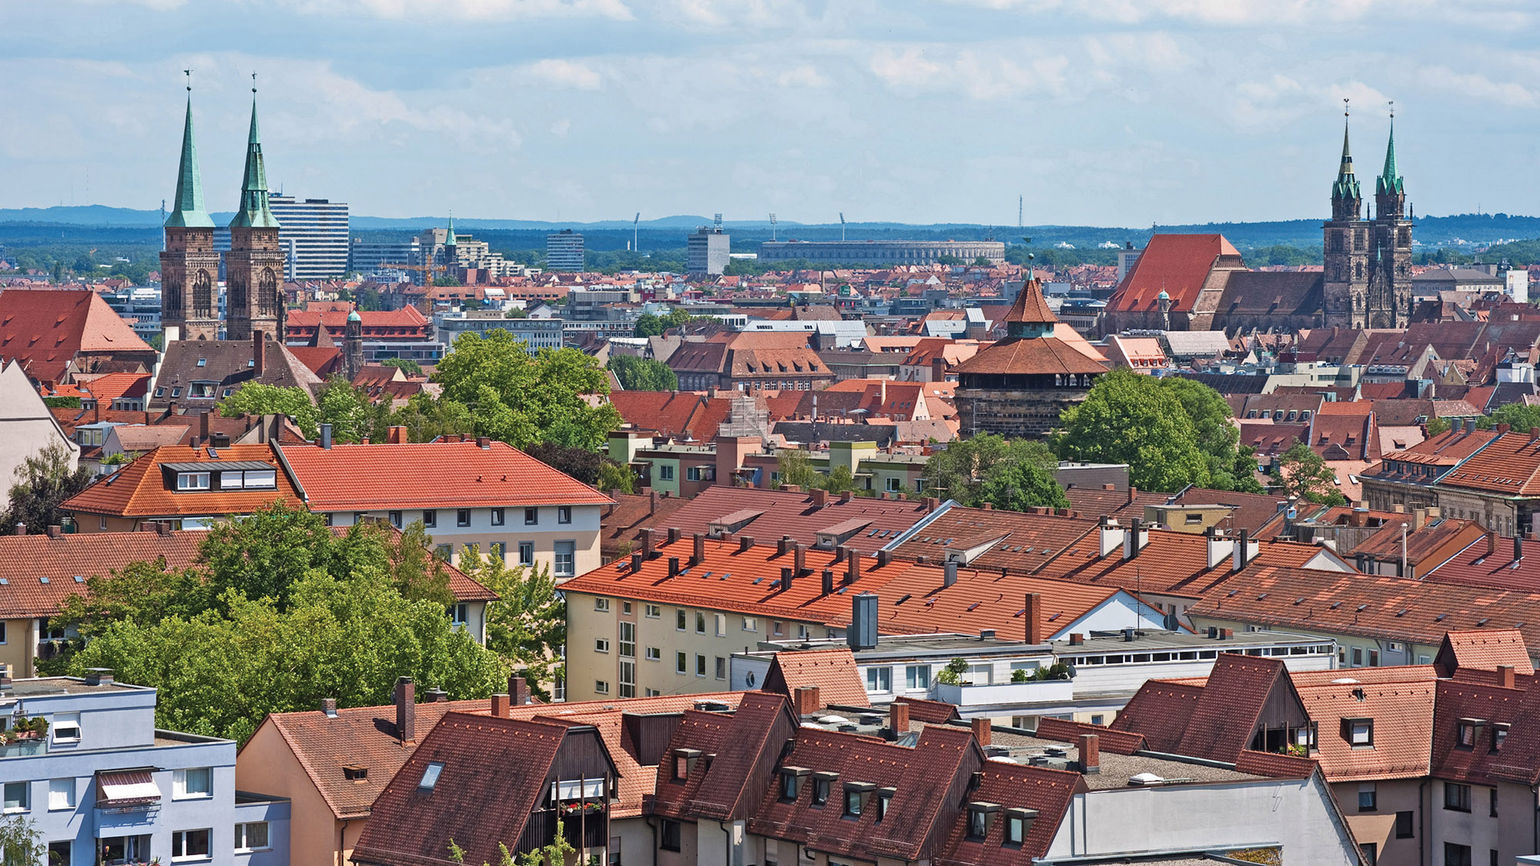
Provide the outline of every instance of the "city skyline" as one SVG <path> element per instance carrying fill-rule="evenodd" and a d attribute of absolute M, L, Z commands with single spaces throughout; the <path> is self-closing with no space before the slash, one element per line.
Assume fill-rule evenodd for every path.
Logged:
<path fill-rule="evenodd" d="M 274 191 L 346 201 L 359 213 L 399 218 L 453 211 L 469 218 L 585 221 L 721 211 L 731 219 L 763 219 L 766 211 L 797 221 L 970 222 L 1010 225 L 1022 194 L 1025 223 L 1112 225 L 1325 217 L 1324 194 L 1336 172 L 1343 96 L 1353 99 L 1353 146 L 1364 175 L 1384 156 L 1387 101 L 1397 100 L 1397 144 L 1410 202 L 1422 213 L 1525 212 L 1534 196 L 1532 123 L 1519 112 L 1540 100 L 1525 80 L 1540 66 L 1540 54 L 1515 47 L 1531 15 L 1501 3 L 1147 3 L 1136 0 L 1067 6 L 982 0 L 927 6 L 851 4 L 463 0 L 419 9 L 394 0 L 278 3 L 265 7 L 149 0 L 135 5 L 68 4 L 7 10 L 18 50 L 0 66 L 16 85 L 13 110 L 29 131 L 0 145 L 7 208 L 92 203 L 150 209 L 172 193 L 182 106 L 181 69 L 193 67 L 193 103 L 210 211 L 235 206 L 253 68 L 258 71 L 269 176 Z M 66 44 L 46 37 L 66 16 L 78 32 Z"/>

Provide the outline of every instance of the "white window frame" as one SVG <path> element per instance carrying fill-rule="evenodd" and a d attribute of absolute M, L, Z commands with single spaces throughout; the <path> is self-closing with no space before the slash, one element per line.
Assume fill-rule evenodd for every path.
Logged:
<path fill-rule="evenodd" d="M 49 788 L 48 811 L 62 811 L 73 810 L 77 805 L 77 786 L 75 777 L 49 779 Z"/>
<path fill-rule="evenodd" d="M 172 862 L 207 860 L 212 858 L 213 841 L 211 828 L 198 828 L 194 829 L 173 831 L 171 857 Z M 206 834 L 205 838 L 208 850 L 204 853 L 190 854 L 185 853 L 189 834 L 195 833 Z"/>
<path fill-rule="evenodd" d="M 173 770 L 173 800 L 211 799 L 213 795 L 213 776 L 211 767 L 196 767 Z M 189 773 L 196 773 L 201 771 L 207 780 L 207 789 L 202 791 L 189 791 L 187 786 Z"/>
<path fill-rule="evenodd" d="M 50 728 L 52 739 L 55 744 L 74 744 L 80 742 L 82 731 L 79 712 L 72 713 L 55 713 Z"/>
<path fill-rule="evenodd" d="M 238 853 L 271 850 L 271 829 L 268 821 L 254 821 L 234 824 L 234 850 Z M 264 844 L 254 846 L 250 844 L 250 828 L 261 826 Z"/>
<path fill-rule="evenodd" d="M 3 814 L 21 814 L 30 812 L 30 781 L 4 782 L 0 787 L 0 804 L 3 808 Z M 13 789 L 21 791 L 19 798 L 14 798 L 15 806 L 7 805 L 13 801 L 11 794 Z"/>

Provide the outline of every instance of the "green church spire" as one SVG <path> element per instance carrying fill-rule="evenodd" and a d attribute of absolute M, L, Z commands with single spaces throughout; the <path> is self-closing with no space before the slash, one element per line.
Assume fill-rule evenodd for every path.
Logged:
<path fill-rule="evenodd" d="M 456 246 L 457 244 L 453 221 L 452 210 L 448 220 L 448 225 L 445 243 L 446 246 Z"/>
<path fill-rule="evenodd" d="M 187 90 L 188 94 L 180 161 L 173 209 L 165 221 L 165 227 L 198 228 L 214 228 L 213 221 L 204 209 L 201 181 L 198 165 L 190 103 L 190 69 L 183 72 L 188 76 Z"/>
<path fill-rule="evenodd" d="M 240 203 L 230 227 L 278 228 L 279 224 L 269 208 L 269 198 L 259 134 L 256 101 L 256 87 L 252 86 L 253 104 Z"/>
<path fill-rule="evenodd" d="M 1394 130 L 1393 126 L 1394 114 L 1392 101 L 1390 116 L 1390 131 L 1384 167 L 1382 173 L 1377 182 L 1377 194 L 1404 194 L 1403 180 L 1397 173 L 1397 169 L 1394 142 Z"/>
<path fill-rule="evenodd" d="M 1345 110 L 1344 133 L 1343 146 L 1339 173 L 1333 187 L 1332 194 L 1334 199 L 1348 199 L 1357 200 L 1360 196 L 1360 187 L 1354 173 L 1352 158 L 1350 152 L 1348 123 Z"/>

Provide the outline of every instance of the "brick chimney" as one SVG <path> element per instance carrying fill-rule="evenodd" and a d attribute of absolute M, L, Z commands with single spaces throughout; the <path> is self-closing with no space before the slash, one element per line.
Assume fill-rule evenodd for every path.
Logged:
<path fill-rule="evenodd" d="M 404 444 L 409 442 L 408 428 L 404 426 L 392 426 L 388 428 L 386 442 L 394 444 Z"/>
<path fill-rule="evenodd" d="M 705 554 L 705 535 L 700 533 L 694 533 L 692 540 L 692 555 L 690 561 L 692 567 L 700 564 L 704 562 Z"/>
<path fill-rule="evenodd" d="M 498 718 L 506 718 L 510 717 L 511 700 L 509 694 L 494 694 L 491 698 L 490 716 Z"/>
<path fill-rule="evenodd" d="M 970 721 L 970 726 L 973 734 L 978 743 L 982 747 L 986 747 L 990 745 L 991 741 L 992 725 L 990 719 L 986 718 L 975 718 Z"/>
<path fill-rule="evenodd" d="M 335 698 L 328 697 L 322 699 L 320 708 L 326 718 L 335 718 L 337 715 L 337 702 Z"/>
<path fill-rule="evenodd" d="M 1512 689 L 1516 687 L 1515 669 L 1513 665 L 1501 665 L 1497 667 L 1498 685 L 1503 688 Z"/>
<path fill-rule="evenodd" d="M 668 527 L 666 535 L 667 544 L 672 544 L 678 541 L 682 538 L 682 530 L 678 527 Z"/>
<path fill-rule="evenodd" d="M 809 491 L 812 506 L 815 508 L 821 508 L 827 504 L 828 492 L 820 488 L 816 488 Z"/>
<path fill-rule="evenodd" d="M 1040 595 L 1036 593 L 1026 593 L 1025 598 L 1023 617 L 1025 626 L 1025 642 L 1029 644 L 1040 644 L 1046 642 L 1042 620 L 1042 605 Z"/>
<path fill-rule="evenodd" d="M 805 566 L 806 546 L 799 542 L 793 542 L 792 546 L 793 562 L 793 568 L 796 576 L 801 577 L 806 570 Z"/>
<path fill-rule="evenodd" d="M 1098 774 L 1100 770 L 1099 751 L 1099 736 L 1095 734 L 1082 734 L 1079 738 L 1079 748 L 1081 771 L 1084 775 Z"/>
<path fill-rule="evenodd" d="M 755 544 L 755 540 L 753 536 L 744 535 L 739 537 L 739 547 L 738 549 L 740 553 L 746 552 L 753 548 Z"/>
<path fill-rule="evenodd" d="M 847 560 L 848 564 L 847 583 L 853 584 L 860 579 L 861 569 L 861 554 L 857 551 L 852 549 L 848 551 Z"/>
<path fill-rule="evenodd" d="M 794 709 L 799 716 L 815 715 L 823 706 L 820 696 L 819 686 L 802 686 L 795 689 L 794 702 Z"/>
<path fill-rule="evenodd" d="M 396 720 L 396 732 L 402 743 L 415 741 L 415 687 L 411 677 L 401 675 L 397 681 L 395 688 Z"/>
<path fill-rule="evenodd" d="M 655 557 L 656 553 L 655 546 L 655 534 L 653 529 L 649 528 L 644 528 L 640 531 L 642 546 L 642 555 L 645 560 L 649 560 Z"/>
<path fill-rule="evenodd" d="M 890 720 L 889 727 L 897 736 L 909 732 L 910 722 L 910 708 L 908 703 L 903 701 L 896 701 L 890 704 Z"/>
<path fill-rule="evenodd" d="M 508 691 L 512 705 L 519 706 L 529 704 L 531 700 L 529 687 L 522 671 L 513 673 L 509 676 Z"/>

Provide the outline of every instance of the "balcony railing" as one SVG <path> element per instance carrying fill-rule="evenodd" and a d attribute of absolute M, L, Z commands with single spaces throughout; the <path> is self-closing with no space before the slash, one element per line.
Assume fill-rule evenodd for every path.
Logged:
<path fill-rule="evenodd" d="M 1030 680 L 1025 682 L 982 684 L 952 684 L 937 683 L 934 687 L 937 700 L 962 707 L 995 704 L 1027 703 L 1072 700 L 1074 693 L 1073 680 Z"/>
<path fill-rule="evenodd" d="M 42 736 L 38 738 L 17 740 L 0 745 L 0 758 L 29 757 L 43 755 L 48 753 L 48 740 Z"/>

